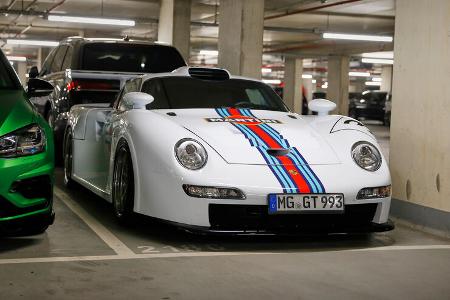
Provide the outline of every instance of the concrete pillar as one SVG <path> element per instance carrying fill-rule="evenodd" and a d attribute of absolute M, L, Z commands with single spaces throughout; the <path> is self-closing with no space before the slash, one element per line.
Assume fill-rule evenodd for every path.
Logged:
<path fill-rule="evenodd" d="M 264 0 L 221 0 L 219 11 L 219 58 L 218 63 L 220 67 L 228 69 L 232 74 L 245 76 L 260 79 L 261 74 L 263 43 L 264 9 Z"/>
<path fill-rule="evenodd" d="M 302 114 L 302 91 L 301 87 L 303 82 L 302 77 L 303 66 L 302 59 L 291 57 L 287 57 L 285 60 L 285 66 L 284 81 L 285 85 L 284 89 L 283 94 L 284 101 L 291 111 Z"/>
<path fill-rule="evenodd" d="M 190 33 L 191 11 L 191 0 L 161 0 L 160 13 L 158 31 L 158 41 L 168 43 L 176 47 L 187 61 L 189 61 L 190 51 Z"/>
<path fill-rule="evenodd" d="M 27 82 L 26 73 L 27 75 L 27 63 L 25 62 L 17 62 L 17 73 L 21 82 L 23 86 L 25 86 Z"/>
<path fill-rule="evenodd" d="M 388 66 L 383 66 L 382 69 L 381 78 L 382 80 L 380 88 L 381 91 L 385 91 L 389 93 L 391 93 L 392 89 L 392 69 L 393 69 L 391 65 L 386 65 Z"/>
<path fill-rule="evenodd" d="M 342 115 L 348 115 L 348 109 L 349 103 L 348 99 L 349 81 L 349 56 L 330 56 L 328 59 L 328 78 L 327 99 L 336 103 L 337 107 L 335 113 Z"/>
<path fill-rule="evenodd" d="M 425 1 L 421 0 L 396 0 L 396 7 L 394 47 L 395 58 L 393 84 L 391 131 L 390 165 L 393 187 L 393 198 L 403 200 L 394 202 L 400 204 L 396 212 L 400 213 L 409 207 L 411 212 L 417 207 L 421 209 L 418 217 L 425 226 L 449 226 L 445 230 L 450 231 L 450 101 L 450 36 L 448 31 L 450 27 L 450 1 L 446 0 Z"/>

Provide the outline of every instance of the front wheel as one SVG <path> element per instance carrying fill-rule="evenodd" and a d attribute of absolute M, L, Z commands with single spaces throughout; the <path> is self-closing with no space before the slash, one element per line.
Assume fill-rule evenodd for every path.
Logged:
<path fill-rule="evenodd" d="M 112 184 L 112 201 L 116 218 L 122 223 L 128 223 L 131 219 L 133 215 L 134 199 L 134 177 L 133 168 L 130 151 L 128 146 L 125 141 L 120 141 L 116 151 L 114 164 Z"/>

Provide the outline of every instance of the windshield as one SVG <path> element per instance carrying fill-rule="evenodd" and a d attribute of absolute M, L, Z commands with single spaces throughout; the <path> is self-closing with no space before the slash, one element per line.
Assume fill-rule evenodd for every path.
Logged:
<path fill-rule="evenodd" d="M 11 89 L 19 89 L 19 88 L 16 82 L 13 78 L 14 74 L 12 70 L 12 68 L 9 64 L 7 60 L 0 57 L 0 90 Z"/>
<path fill-rule="evenodd" d="M 285 105 L 276 93 L 268 86 L 262 83 L 248 80 L 233 79 L 227 80 L 205 80 L 188 77 L 167 77 L 163 78 L 150 80 L 144 83 L 143 91 L 152 95 L 156 100 L 148 106 L 148 109 L 178 109 L 201 108 L 216 108 L 225 107 L 246 108 L 279 111 L 288 111 Z"/>
<path fill-rule="evenodd" d="M 122 72 L 141 73 L 155 73 L 170 72 L 178 68 L 186 65 L 183 59 L 179 53 L 175 48 L 166 46 L 158 45 L 126 44 L 114 43 L 89 43 L 84 46 L 82 65 L 82 70 Z"/>

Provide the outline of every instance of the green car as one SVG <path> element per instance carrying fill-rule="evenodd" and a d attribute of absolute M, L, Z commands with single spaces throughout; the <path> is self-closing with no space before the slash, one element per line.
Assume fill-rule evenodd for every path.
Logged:
<path fill-rule="evenodd" d="M 31 79 L 28 84 L 28 92 L 24 91 L 16 74 L 8 61 L 0 50 L 0 234 L 36 234 L 44 232 L 54 221 L 54 213 L 52 208 L 53 190 L 54 154 L 53 135 L 52 131 L 46 122 L 38 113 L 29 100 L 30 97 L 43 97 L 49 95 L 53 90 L 53 86 L 48 82 L 37 79 Z"/>

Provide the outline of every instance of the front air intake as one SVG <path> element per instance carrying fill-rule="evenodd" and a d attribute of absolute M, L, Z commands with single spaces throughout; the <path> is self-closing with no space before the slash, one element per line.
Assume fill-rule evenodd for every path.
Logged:
<path fill-rule="evenodd" d="M 188 72 L 191 77 L 204 80 L 226 80 L 230 79 L 230 75 L 226 70 L 213 68 L 189 68 Z"/>

